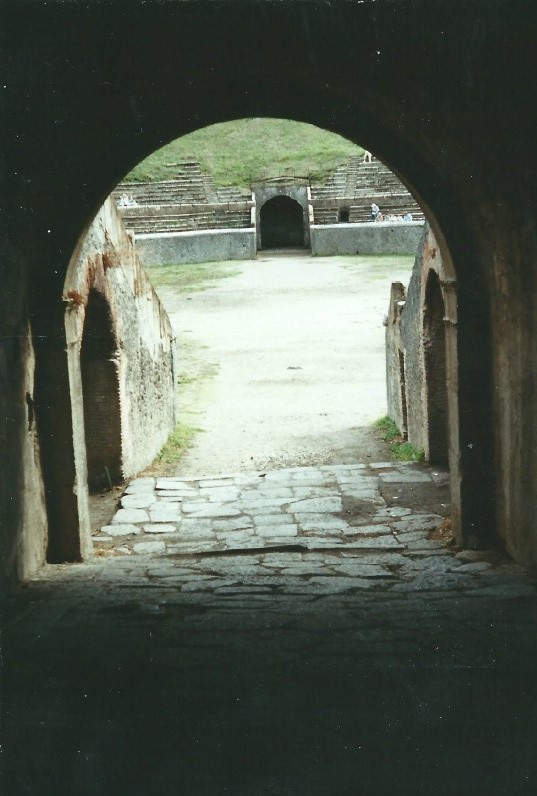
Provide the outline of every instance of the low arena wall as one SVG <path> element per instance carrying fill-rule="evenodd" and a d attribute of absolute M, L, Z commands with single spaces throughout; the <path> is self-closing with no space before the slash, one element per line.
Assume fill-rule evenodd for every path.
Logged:
<path fill-rule="evenodd" d="M 320 256 L 340 255 L 415 254 L 422 234 L 423 222 L 392 223 L 386 222 L 373 223 L 321 225 L 312 225 L 310 229 L 311 245 L 312 254 Z"/>
<path fill-rule="evenodd" d="M 247 259 L 255 259 L 256 253 L 256 233 L 254 228 L 244 228 L 240 229 L 206 230 L 169 233 L 146 234 L 136 235 L 136 250 L 145 267 L 174 264 Z"/>

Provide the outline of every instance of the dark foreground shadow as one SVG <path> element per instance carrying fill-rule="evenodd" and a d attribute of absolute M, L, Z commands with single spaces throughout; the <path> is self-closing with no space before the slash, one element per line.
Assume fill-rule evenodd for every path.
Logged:
<path fill-rule="evenodd" d="M 304 593 L 276 598 L 261 594 L 183 594 L 172 584 L 141 588 L 65 581 L 61 584 L 34 583 L 12 600 L 3 643 L 3 794 L 74 794 L 166 794 L 256 796 L 346 796 L 388 794 L 494 795 L 536 793 L 537 781 L 536 601 L 531 597 L 380 593 L 316 597 Z"/>

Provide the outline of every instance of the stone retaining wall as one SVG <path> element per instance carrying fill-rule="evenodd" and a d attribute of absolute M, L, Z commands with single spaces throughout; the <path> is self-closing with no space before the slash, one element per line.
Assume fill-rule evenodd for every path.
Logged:
<path fill-rule="evenodd" d="M 194 263 L 230 260 L 255 259 L 256 253 L 256 237 L 255 228 L 193 231 L 177 233 L 149 234 L 136 236 L 136 243 L 137 253 L 146 267 L 170 264 Z"/>
<path fill-rule="evenodd" d="M 423 222 L 412 222 L 408 223 L 377 223 L 353 224 L 312 225 L 310 231 L 312 254 L 320 256 L 361 254 L 365 255 L 386 254 L 415 254 L 419 243 L 423 228 Z"/>

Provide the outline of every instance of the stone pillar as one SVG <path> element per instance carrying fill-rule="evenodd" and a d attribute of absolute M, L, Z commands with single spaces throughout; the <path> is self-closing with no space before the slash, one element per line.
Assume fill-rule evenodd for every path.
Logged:
<path fill-rule="evenodd" d="M 91 553 L 90 525 L 86 501 L 79 504 L 78 495 L 79 487 L 76 476 L 73 436 L 73 425 L 64 322 L 64 307 L 58 296 L 54 302 L 43 302 L 42 307 L 34 315 L 33 325 L 36 362 L 35 387 L 35 408 L 40 434 L 41 455 L 48 520 L 49 536 L 47 558 L 50 563 L 77 561 L 88 557 Z"/>
<path fill-rule="evenodd" d="M 461 484 L 459 432 L 458 371 L 457 333 L 457 302 L 456 281 L 452 279 L 445 279 L 440 282 L 444 298 L 445 314 L 444 318 L 446 353 L 446 382 L 448 417 L 448 458 L 450 478 L 452 530 L 458 544 L 462 544 L 463 538 L 461 519 Z"/>

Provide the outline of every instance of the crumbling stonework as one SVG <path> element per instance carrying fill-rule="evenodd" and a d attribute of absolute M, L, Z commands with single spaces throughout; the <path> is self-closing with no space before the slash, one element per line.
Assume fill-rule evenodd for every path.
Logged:
<path fill-rule="evenodd" d="M 2 271 L 2 294 L 5 304 L 0 315 L 0 503 L 3 508 L 0 519 L 0 587 L 4 580 L 23 579 L 34 573 L 45 560 L 47 526 L 43 485 L 40 465 L 36 418 L 34 408 L 34 383 L 35 355 L 25 296 L 27 287 L 23 265 L 16 251 L 2 241 L 0 263 L 9 267 Z"/>
<path fill-rule="evenodd" d="M 132 238 L 125 230 L 113 202 L 108 199 L 95 218 L 79 252 L 73 258 L 65 281 L 64 298 L 66 305 L 65 321 L 73 411 L 73 431 L 77 477 L 77 491 L 82 528 L 86 526 L 87 487 L 97 489 L 137 473 L 155 457 L 175 424 L 175 392 L 174 337 L 168 318 L 136 255 Z"/>
<path fill-rule="evenodd" d="M 449 463 L 452 473 L 453 500 L 457 511 L 458 470 L 456 385 L 457 381 L 455 280 L 443 262 L 438 244 L 431 229 L 426 225 L 418 251 L 408 289 L 400 283 L 392 283 L 386 326 L 386 353 L 388 414 L 411 444 L 424 451 L 426 460 L 434 464 L 445 465 Z"/>

